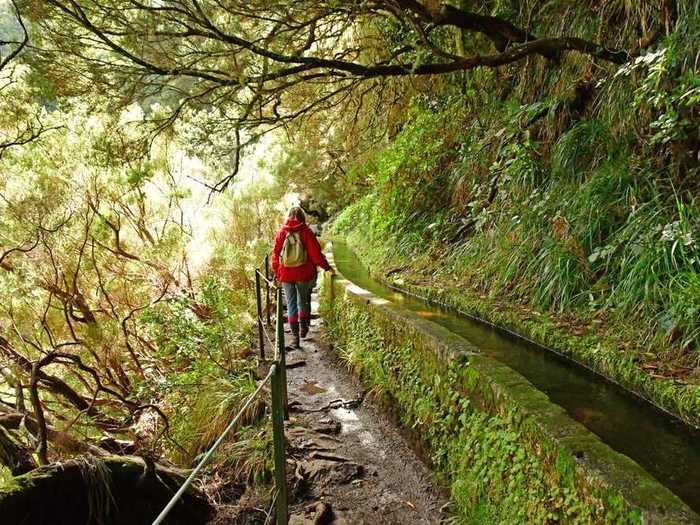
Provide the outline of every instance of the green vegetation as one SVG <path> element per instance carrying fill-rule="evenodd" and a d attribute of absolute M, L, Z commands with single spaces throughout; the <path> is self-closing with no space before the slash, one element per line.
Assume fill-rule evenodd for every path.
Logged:
<path fill-rule="evenodd" d="M 21 443 L 23 467 L 52 464 L 86 454 L 122 453 L 191 466 L 254 387 L 257 362 L 253 358 L 251 271 L 268 249 L 284 199 L 298 199 L 321 222 L 335 215 L 335 232 L 347 236 L 381 277 L 519 331 L 594 367 L 690 421 L 700 423 L 700 215 L 698 208 L 700 3 L 696 0 L 551 0 L 313 2 L 309 0 L 153 0 L 0 0 L 0 411 L 8 442 Z M 448 390 L 423 378 L 411 387 L 420 407 L 403 398 L 410 426 L 437 417 L 432 443 L 438 465 L 466 487 L 455 492 L 462 516 L 504 518 L 489 501 L 503 500 L 531 519 L 600 518 L 600 508 L 583 510 L 565 460 L 528 447 L 527 429 L 511 422 L 519 416 L 507 411 L 484 419 L 472 411 L 460 422 L 456 407 L 439 412 Z M 227 444 L 215 468 L 234 468 L 221 491 L 240 497 L 245 481 L 264 482 L 268 475 L 269 433 L 261 404 L 244 417 L 237 442 Z M 349 360 L 370 376 L 377 390 L 393 391 L 392 369 L 352 343 L 363 334 L 340 334 Z M 557 504 L 520 509 L 521 476 L 532 477 L 538 500 Z M 520 471 L 487 459 L 490 448 L 509 451 Z M 484 447 L 469 466 L 459 463 L 454 447 Z M 412 358 L 400 344 L 385 359 Z M 496 472 L 509 480 L 504 487 L 495 482 Z"/>
<path fill-rule="evenodd" d="M 142 139 L 137 127 L 124 124 L 117 136 L 108 126 L 109 117 L 76 109 L 44 116 L 54 124 L 65 124 L 31 143 L 5 151 L 0 179 L 0 264 L 0 413 L 13 441 L 39 464 L 62 462 L 87 452 L 99 456 L 112 452 L 141 455 L 189 468 L 219 435 L 255 387 L 256 358 L 252 357 L 254 299 L 252 269 L 261 263 L 279 219 L 280 194 L 273 184 L 243 187 L 209 207 L 225 220 L 205 221 L 200 210 L 208 196 L 199 187 L 185 185 L 186 174 L 176 164 L 197 165 L 198 160 L 184 155 L 175 145 L 164 140 L 153 143 L 149 159 L 130 157 L 129 152 L 113 153 L 115 142 L 136 142 Z M 265 452 L 269 444 L 265 403 L 261 401 L 249 410 L 237 431 L 243 439 L 223 449 L 211 471 L 226 469 L 228 479 L 211 490 L 238 497 L 246 490 L 246 484 L 267 483 L 270 469 Z M 3 467 L 1 485 L 13 487 Z M 43 438 L 41 417 L 48 432 Z M 30 423 L 18 424 L 24 416 Z"/>
<path fill-rule="evenodd" d="M 334 231 L 347 237 L 378 276 L 520 332 L 564 352 L 637 391 L 689 421 L 700 423 L 700 353 L 700 286 L 700 216 L 696 202 L 699 82 L 695 61 L 700 18 L 697 4 L 678 2 L 685 16 L 655 50 L 616 70 L 593 72 L 591 64 L 571 59 L 561 71 L 544 71 L 534 87 L 530 72 L 515 72 L 513 91 L 500 95 L 501 78 L 490 74 L 473 75 L 438 93 L 413 97 L 402 129 L 385 145 L 375 148 L 349 168 L 349 175 L 368 181 L 369 191 L 358 188 L 354 202 L 335 219 Z M 581 21 L 585 8 L 570 12 L 568 22 Z"/>

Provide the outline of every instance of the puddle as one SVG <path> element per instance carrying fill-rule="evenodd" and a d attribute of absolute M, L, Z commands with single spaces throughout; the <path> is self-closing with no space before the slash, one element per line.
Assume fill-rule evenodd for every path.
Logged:
<path fill-rule="evenodd" d="M 366 446 L 376 446 L 376 440 L 374 436 L 368 431 L 363 431 L 359 437 L 360 443 Z M 379 456 L 382 458 L 387 457 L 383 450 L 379 450 Z"/>
<path fill-rule="evenodd" d="M 328 390 L 318 385 L 317 382 L 305 382 L 303 386 L 299 387 L 301 391 L 309 395 L 314 395 L 327 392 Z"/>
<path fill-rule="evenodd" d="M 338 408 L 330 411 L 335 418 L 341 422 L 341 434 L 343 434 L 357 431 L 362 429 L 362 425 L 355 411 L 343 408 Z"/>

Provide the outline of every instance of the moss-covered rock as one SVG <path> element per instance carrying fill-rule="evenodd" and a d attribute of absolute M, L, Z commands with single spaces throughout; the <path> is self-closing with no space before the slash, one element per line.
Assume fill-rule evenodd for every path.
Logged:
<path fill-rule="evenodd" d="M 165 506 L 184 480 L 181 474 L 160 465 L 147 465 L 141 458 L 115 456 L 104 458 L 81 458 L 36 469 L 0 486 L 0 514 L 3 523 L 13 524 L 54 525 L 98 524 L 103 525 L 131 525 L 152 522 Z M 166 523 L 174 525 L 194 525 L 208 522 L 212 509 L 204 497 L 193 490 L 184 495 L 168 517 Z"/>

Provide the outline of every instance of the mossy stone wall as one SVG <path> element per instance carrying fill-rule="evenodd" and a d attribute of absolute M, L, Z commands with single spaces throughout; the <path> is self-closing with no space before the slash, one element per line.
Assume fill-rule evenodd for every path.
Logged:
<path fill-rule="evenodd" d="M 468 342 L 440 326 L 401 309 L 340 278 L 326 278 L 322 290 L 322 314 L 338 354 L 376 395 L 394 406 L 404 426 L 413 430 L 430 454 L 438 475 L 449 488 L 454 513 L 462 523 L 698 523 L 698 517 L 670 491 L 658 483 L 633 461 L 611 449 L 536 389 L 523 377 L 495 360 L 479 354 Z"/>

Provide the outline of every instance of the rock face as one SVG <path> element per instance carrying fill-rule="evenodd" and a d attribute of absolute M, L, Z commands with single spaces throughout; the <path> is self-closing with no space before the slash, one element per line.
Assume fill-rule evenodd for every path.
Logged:
<path fill-rule="evenodd" d="M 112 457 L 103 458 L 82 458 L 35 469 L 28 473 L 14 478 L 15 483 L 0 489 L 0 515 L 3 523 L 30 523 L 34 525 L 73 525 L 77 524 L 130 525 L 152 522 L 184 480 L 180 473 L 158 464 L 148 464 L 138 457 Z M 167 523 L 174 525 L 193 525 L 206 523 L 210 517 L 212 509 L 204 497 L 194 492 L 188 492 L 171 512 Z"/>

